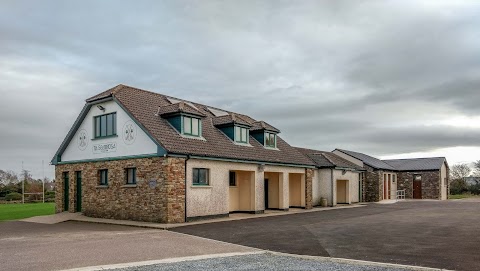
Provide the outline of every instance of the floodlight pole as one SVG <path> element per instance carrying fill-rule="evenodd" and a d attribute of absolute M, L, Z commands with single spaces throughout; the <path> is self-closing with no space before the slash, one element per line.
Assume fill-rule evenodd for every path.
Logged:
<path fill-rule="evenodd" d="M 24 204 L 24 188 L 25 178 L 25 174 L 24 177 L 22 180 L 22 204 Z M 24 174 L 24 169 L 23 160 L 22 163 L 22 174 Z"/>
<path fill-rule="evenodd" d="M 43 174 L 42 183 L 42 187 L 43 199 L 43 203 L 45 203 L 45 180 L 44 165 L 44 160 L 42 160 L 42 176 Z"/>

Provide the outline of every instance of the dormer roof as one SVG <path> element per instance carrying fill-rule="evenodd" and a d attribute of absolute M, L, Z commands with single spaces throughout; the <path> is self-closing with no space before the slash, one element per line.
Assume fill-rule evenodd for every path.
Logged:
<path fill-rule="evenodd" d="M 252 123 L 251 131 L 258 131 L 265 130 L 277 133 L 280 133 L 280 130 L 269 124 L 264 121 L 256 121 Z"/>

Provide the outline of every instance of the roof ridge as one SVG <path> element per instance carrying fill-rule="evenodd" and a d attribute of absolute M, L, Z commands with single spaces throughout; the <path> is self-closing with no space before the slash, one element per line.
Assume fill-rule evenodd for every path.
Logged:
<path fill-rule="evenodd" d="M 411 158 L 407 158 L 391 159 L 384 159 L 380 161 L 385 161 L 400 160 L 406 160 L 421 159 L 430 159 L 439 158 L 446 159 L 446 157 L 442 157 L 438 156 L 440 157 L 427 157 Z"/>
<path fill-rule="evenodd" d="M 319 153 L 324 157 L 331 163 L 335 166 L 337 165 L 326 155 L 324 154 L 326 153 Z"/>

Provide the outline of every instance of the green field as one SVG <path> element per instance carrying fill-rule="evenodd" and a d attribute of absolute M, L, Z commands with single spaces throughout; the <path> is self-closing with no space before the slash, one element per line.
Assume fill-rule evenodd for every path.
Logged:
<path fill-rule="evenodd" d="M 449 199 L 457 199 L 472 198 L 476 198 L 480 197 L 479 195 L 463 194 L 457 194 L 455 195 L 449 195 Z"/>
<path fill-rule="evenodd" d="M 13 220 L 26 218 L 36 216 L 55 214 L 55 203 L 27 203 L 25 204 L 0 204 L 0 221 Z"/>

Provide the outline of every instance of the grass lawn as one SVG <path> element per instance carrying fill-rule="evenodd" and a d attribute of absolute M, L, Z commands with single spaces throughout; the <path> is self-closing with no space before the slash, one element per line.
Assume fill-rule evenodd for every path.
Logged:
<path fill-rule="evenodd" d="M 13 220 L 26 218 L 36 216 L 47 215 L 54 214 L 55 210 L 55 203 L 28 203 L 24 204 L 0 204 L 0 221 Z"/>
<path fill-rule="evenodd" d="M 449 195 L 449 199 L 458 199 L 471 198 L 475 198 L 480 197 L 479 195 L 463 194 L 458 194 L 456 195 Z"/>

